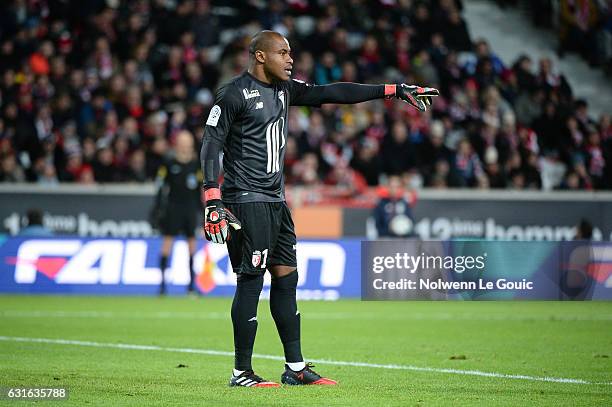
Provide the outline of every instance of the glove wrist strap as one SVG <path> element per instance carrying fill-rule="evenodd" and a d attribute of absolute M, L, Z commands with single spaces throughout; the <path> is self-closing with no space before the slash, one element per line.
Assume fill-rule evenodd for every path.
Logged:
<path fill-rule="evenodd" d="M 220 200 L 221 198 L 221 193 L 219 188 L 209 188 L 211 189 L 206 189 L 202 191 L 202 193 L 201 197 L 203 202 L 206 203 L 207 201 L 216 200 Z"/>
<path fill-rule="evenodd" d="M 390 98 L 396 96 L 396 85 L 394 84 L 385 84 L 384 90 L 384 94 L 385 98 Z"/>

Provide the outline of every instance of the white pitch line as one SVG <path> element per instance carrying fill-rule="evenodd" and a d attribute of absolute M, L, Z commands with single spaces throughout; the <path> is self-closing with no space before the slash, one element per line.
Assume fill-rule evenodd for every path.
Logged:
<path fill-rule="evenodd" d="M 399 370 L 475 376 L 496 378 L 558 383 L 597 385 L 612 385 L 612 382 L 592 382 L 582 379 L 551 377 L 542 377 L 526 375 L 496 373 L 473 370 L 466 370 L 443 368 L 422 367 L 410 365 L 381 364 L 361 362 L 339 361 L 323 359 L 310 359 L 310 362 L 330 365 Z M 165 347 L 153 345 L 123 344 L 105 343 L 64 339 L 37 338 L 0 336 L 0 341 L 53 344 L 120 349 L 172 352 L 234 357 L 234 352 L 202 349 Z M 284 357 L 254 353 L 253 358 L 284 361 Z"/>
<path fill-rule="evenodd" d="M 0 317 L 14 318 L 98 318 L 102 319 L 106 318 L 117 319 L 115 318 L 134 319 L 226 319 L 230 317 L 229 311 L 225 313 L 221 312 L 205 312 L 201 313 L 191 312 L 154 312 L 146 313 L 138 312 L 120 313 L 108 311 L 30 311 L 6 310 L 0 312 Z"/>
<path fill-rule="evenodd" d="M 307 313 L 308 319 L 332 320 L 351 319 L 357 316 L 361 319 L 384 320 L 406 320 L 477 321 L 548 321 L 553 322 L 564 321 L 578 321 L 582 322 L 597 321 L 612 321 L 612 315 L 593 315 L 587 316 L 553 315 L 526 316 L 516 315 L 484 315 L 469 313 L 452 314 L 448 313 L 411 313 L 397 316 L 383 315 L 376 313 L 356 313 L 344 312 L 318 313 Z M 136 312 L 124 313 L 108 311 L 37 311 L 5 310 L 0 312 L 0 317 L 14 318 L 110 318 L 139 319 L 227 319 L 231 316 L 229 312 Z"/>

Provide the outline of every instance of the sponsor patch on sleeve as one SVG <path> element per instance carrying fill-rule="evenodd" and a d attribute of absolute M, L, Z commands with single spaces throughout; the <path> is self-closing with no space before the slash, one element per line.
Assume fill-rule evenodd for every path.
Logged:
<path fill-rule="evenodd" d="M 206 124 L 207 125 L 214 127 L 216 127 L 221 114 L 221 109 L 218 105 L 214 105 L 211 110 L 207 119 Z"/>

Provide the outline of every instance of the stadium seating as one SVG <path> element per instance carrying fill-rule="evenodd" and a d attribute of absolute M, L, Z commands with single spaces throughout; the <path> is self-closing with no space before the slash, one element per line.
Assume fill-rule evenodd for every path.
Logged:
<path fill-rule="evenodd" d="M 587 101 L 574 99 L 569 84 L 547 58 L 535 62 L 525 55 L 507 67 L 495 54 L 495 44 L 470 38 L 460 1 L 341 1 L 325 3 L 303 0 L 260 2 L 261 6 L 236 6 L 236 2 L 195 0 L 173 2 L 97 0 L 71 8 L 73 1 L 8 2 L 0 7 L 0 182 L 28 182 L 50 185 L 61 183 L 151 182 L 179 130 L 190 129 L 199 142 L 203 122 L 212 104 L 216 86 L 245 69 L 248 59 L 246 49 L 251 35 L 261 29 L 274 29 L 288 37 L 294 52 L 294 78 L 321 84 L 342 80 L 372 83 L 407 82 L 439 87 L 442 93 L 429 113 L 420 114 L 398 101 L 376 101 L 354 106 L 325 105 L 320 109 L 291 108 L 285 168 L 289 185 L 342 187 L 352 196 L 383 183 L 389 174 L 400 174 L 407 187 L 547 189 L 612 189 L 612 128 L 609 115 L 590 118 Z"/>

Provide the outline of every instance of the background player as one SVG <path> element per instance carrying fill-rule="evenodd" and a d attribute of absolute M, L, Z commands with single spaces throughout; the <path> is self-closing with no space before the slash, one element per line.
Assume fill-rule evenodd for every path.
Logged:
<path fill-rule="evenodd" d="M 296 291 L 298 276 L 296 265 L 296 239 L 293 222 L 284 197 L 283 163 L 287 134 L 288 107 L 292 105 L 319 106 L 324 103 L 356 103 L 384 97 L 397 97 L 424 111 L 438 93 L 436 89 L 401 84 L 373 85 L 350 83 L 338 83 L 315 87 L 290 78 L 293 64 L 289 42 L 280 34 L 270 31 L 262 31 L 255 36 L 250 45 L 250 65 L 248 71 L 220 87 L 206 123 L 201 154 L 202 167 L 205 177 L 203 200 L 206 205 L 204 230 L 206 238 L 215 243 L 226 243 L 233 269 L 237 274 L 237 286 L 232 307 L 235 353 L 235 366 L 230 382 L 230 386 L 264 387 L 279 386 L 256 376 L 250 364 L 257 327 L 257 308 L 265 271 L 269 270 L 272 276 L 270 295 L 270 309 L 283 345 L 286 363 L 280 382 L 293 385 L 310 384 L 335 385 L 335 381 L 322 377 L 311 369 L 312 365 L 305 363 L 301 353 L 300 332 L 300 316 L 296 302 Z M 223 150 L 224 180 L 221 193 L 218 182 L 220 170 L 219 154 Z M 234 229 L 230 240 L 229 227 Z"/>
<path fill-rule="evenodd" d="M 159 224 L 163 238 L 160 256 L 160 268 L 162 276 L 160 287 L 160 295 L 165 294 L 166 290 L 164 275 L 168 264 L 168 258 L 174 239 L 180 235 L 186 236 L 189 250 L 189 264 L 190 282 L 188 288 L 189 294 L 194 292 L 193 256 L 196 250 L 195 230 L 197 223 L 197 215 L 201 209 L 199 186 L 203 178 L 199 166 L 194 150 L 194 137 L 189 131 L 182 131 L 176 134 L 174 156 L 170 158 L 159 168 L 158 175 L 159 190 L 156 199 L 156 207 L 160 217 Z"/>

